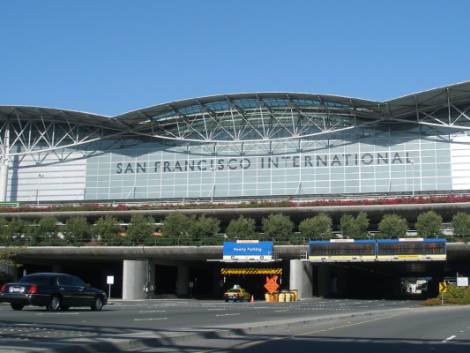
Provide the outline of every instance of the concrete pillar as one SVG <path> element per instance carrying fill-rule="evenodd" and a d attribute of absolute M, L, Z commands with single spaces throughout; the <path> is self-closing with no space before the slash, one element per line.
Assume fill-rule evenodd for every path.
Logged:
<path fill-rule="evenodd" d="M 9 164 L 9 152 L 10 148 L 9 141 L 9 128 L 10 127 L 6 126 L 3 138 L 3 144 L 4 142 L 3 150 L 4 152 L 1 159 L 0 164 L 0 201 L 4 202 L 7 201 L 8 174 Z"/>
<path fill-rule="evenodd" d="M 4 202 L 7 201 L 7 195 L 8 175 L 8 165 L 3 162 L 1 162 L 0 167 L 0 201 Z"/>
<path fill-rule="evenodd" d="M 123 276 L 122 291 L 124 300 L 144 299 L 147 298 L 152 297 L 155 278 L 154 267 L 149 260 L 123 260 Z M 150 288 L 147 293 L 146 288 Z"/>
<path fill-rule="evenodd" d="M 289 284 L 290 290 L 298 289 L 298 294 L 300 299 L 312 297 L 313 293 L 313 274 L 312 267 L 311 263 L 306 261 L 302 261 L 298 259 L 291 259 L 290 262 L 290 282 Z"/>
<path fill-rule="evenodd" d="M 330 292 L 330 266 L 327 264 L 319 264 L 318 267 L 318 295 L 321 297 L 327 297 Z"/>
<path fill-rule="evenodd" d="M 187 297 L 189 294 L 189 266 L 185 265 L 178 265 L 177 270 L 176 292 L 177 297 L 178 296 Z"/>

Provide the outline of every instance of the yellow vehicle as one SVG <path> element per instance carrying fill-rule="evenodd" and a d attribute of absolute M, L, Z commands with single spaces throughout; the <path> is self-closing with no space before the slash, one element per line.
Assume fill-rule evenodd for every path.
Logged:
<path fill-rule="evenodd" d="M 249 301 L 251 296 L 250 293 L 238 285 L 234 285 L 231 289 L 227 290 L 224 294 L 224 298 L 226 302 L 231 301 Z"/>

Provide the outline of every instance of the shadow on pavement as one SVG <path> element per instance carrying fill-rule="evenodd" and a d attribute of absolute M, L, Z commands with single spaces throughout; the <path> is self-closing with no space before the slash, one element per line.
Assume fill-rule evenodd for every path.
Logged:
<path fill-rule="evenodd" d="M 292 338 L 249 344 L 244 347 L 239 347 L 235 350 L 227 350 L 224 352 L 248 352 L 252 353 L 275 352 L 309 353 L 313 352 L 318 353 L 426 353 L 432 352 L 453 353 L 466 353 L 470 352 L 470 340 L 456 340 L 444 343 L 441 341 L 432 340 L 412 339 L 367 338 L 341 337 L 312 337 L 310 338 Z"/>
<path fill-rule="evenodd" d="M 336 353 L 411 353 L 439 352 L 446 353 L 470 353 L 470 340 L 462 340 L 456 339 L 445 343 L 439 340 L 426 340 L 418 338 L 405 339 L 395 338 L 373 338 L 318 336 L 301 336 L 293 337 L 288 335 L 258 334 L 251 333 L 242 329 L 229 329 L 221 331 L 217 328 L 210 328 L 203 330 L 183 330 L 145 329 L 145 336 L 141 336 L 143 330 L 134 328 L 108 327 L 74 324 L 43 324 L 8 321 L 3 320 L 0 325 L 0 351 L 20 351 L 29 352 L 28 347 L 43 348 L 55 353 L 110 352 L 120 353 L 132 351 L 159 352 L 197 352 L 217 349 L 213 352 L 251 352 L 256 353 L 293 352 Z"/>

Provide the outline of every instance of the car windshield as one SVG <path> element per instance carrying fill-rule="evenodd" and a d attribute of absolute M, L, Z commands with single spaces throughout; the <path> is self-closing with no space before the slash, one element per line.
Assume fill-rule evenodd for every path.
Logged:
<path fill-rule="evenodd" d="M 19 280 L 19 283 L 29 283 L 41 285 L 48 285 L 51 283 L 52 277 L 48 276 L 34 275 L 27 275 L 29 276 L 25 276 Z"/>

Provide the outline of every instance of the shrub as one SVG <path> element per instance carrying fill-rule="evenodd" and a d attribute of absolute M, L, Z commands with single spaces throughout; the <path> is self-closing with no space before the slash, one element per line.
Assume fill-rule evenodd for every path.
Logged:
<path fill-rule="evenodd" d="M 417 217 L 417 221 L 415 225 L 418 235 L 424 237 L 436 237 L 441 235 L 442 217 L 433 211 L 427 211 L 429 212 L 422 213 Z"/>
<path fill-rule="evenodd" d="M 220 222 L 218 219 L 211 217 L 207 217 L 203 215 L 198 218 L 192 218 L 190 224 L 190 235 L 193 241 L 199 242 L 207 240 L 210 241 L 210 238 L 216 235 L 220 230 Z"/>
<path fill-rule="evenodd" d="M 68 244 L 73 245 L 80 245 L 91 240 L 91 233 L 90 226 L 87 222 L 86 218 L 82 217 L 74 217 L 70 218 L 62 228 L 62 232 L 65 240 Z"/>
<path fill-rule="evenodd" d="M 155 220 L 151 217 L 145 217 L 141 215 L 135 215 L 131 217 L 130 225 L 128 227 L 128 232 L 127 239 L 134 245 L 149 244 L 153 244 L 152 240 L 147 239 L 149 238 L 152 239 L 155 228 Z"/>
<path fill-rule="evenodd" d="M 245 218 L 241 216 L 237 219 L 232 219 L 227 227 L 226 232 L 229 239 L 253 239 L 256 237 L 255 224 L 255 220 L 251 218 Z"/>
<path fill-rule="evenodd" d="M 470 215 L 465 213 L 459 212 L 453 216 L 452 222 L 452 226 L 454 231 L 454 236 L 464 238 L 468 238 L 470 235 Z"/>
<path fill-rule="evenodd" d="M 407 222 L 404 218 L 397 215 L 392 214 L 388 214 L 383 216 L 378 226 L 381 236 L 385 238 L 390 238 L 405 237 L 408 227 Z"/>
<path fill-rule="evenodd" d="M 299 230 L 303 237 L 307 239 L 330 239 L 332 236 L 332 221 L 330 217 L 324 213 L 320 213 L 314 217 L 305 219 L 299 224 Z"/>
<path fill-rule="evenodd" d="M 100 241 L 108 245 L 114 245 L 119 242 L 118 236 L 119 228 L 117 219 L 111 216 L 106 216 L 98 219 L 92 229 L 92 232 L 95 240 Z"/>
<path fill-rule="evenodd" d="M 448 285 L 447 288 L 447 292 L 444 293 L 444 303 L 449 304 L 470 304 L 470 288 L 466 287 L 459 287 L 455 285 Z"/>
<path fill-rule="evenodd" d="M 263 226 L 263 231 L 267 239 L 274 240 L 288 240 L 293 230 L 293 224 L 289 217 L 281 214 L 272 214 L 265 218 L 264 218 L 262 222 Z"/>

